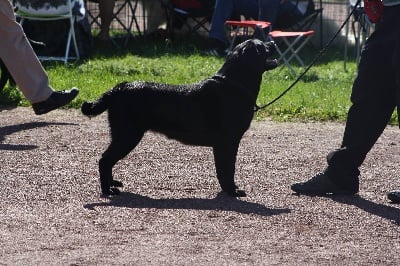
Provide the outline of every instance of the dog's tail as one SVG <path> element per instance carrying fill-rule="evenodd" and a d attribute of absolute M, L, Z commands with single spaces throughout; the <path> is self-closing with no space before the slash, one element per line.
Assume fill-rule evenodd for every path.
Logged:
<path fill-rule="evenodd" d="M 100 114 L 104 112 L 108 107 L 105 101 L 96 101 L 94 102 L 84 102 L 81 107 L 81 110 L 84 115 L 89 116 L 95 116 Z"/>
<path fill-rule="evenodd" d="M 81 110 L 84 115 L 89 116 L 95 116 L 100 114 L 107 110 L 109 106 L 109 101 L 111 96 L 112 90 L 108 92 L 104 93 L 100 98 L 93 102 L 84 102 L 81 107 Z"/>
<path fill-rule="evenodd" d="M 119 94 L 122 91 L 127 90 L 127 83 L 129 82 L 124 82 L 117 84 L 115 87 L 108 91 L 103 94 L 100 98 L 93 102 L 84 102 L 81 107 L 81 110 L 84 115 L 89 116 L 95 116 L 100 114 L 109 109 L 112 104 L 114 96 Z"/>

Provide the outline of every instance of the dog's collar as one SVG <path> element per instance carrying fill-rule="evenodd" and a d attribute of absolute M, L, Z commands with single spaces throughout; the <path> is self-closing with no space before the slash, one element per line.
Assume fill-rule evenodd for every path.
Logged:
<path fill-rule="evenodd" d="M 239 82 L 237 81 L 233 81 L 225 76 L 226 75 L 216 74 L 212 77 L 212 78 L 218 81 L 221 81 L 227 83 L 231 86 L 237 87 L 241 89 L 246 92 L 247 92 L 247 87 L 243 85 Z"/>
<path fill-rule="evenodd" d="M 220 82 L 224 82 L 228 84 L 229 86 L 238 87 L 240 90 L 241 91 L 246 94 L 250 97 L 253 97 L 248 91 L 247 87 L 243 85 L 239 82 L 235 81 L 233 81 L 225 76 L 226 75 L 216 74 L 211 78 L 214 80 L 216 80 Z M 260 108 L 256 103 L 255 106 L 253 108 L 254 112 L 257 112 Z"/>
<path fill-rule="evenodd" d="M 228 82 L 226 83 L 233 83 L 231 82 L 230 82 L 228 78 L 224 75 L 218 74 L 216 74 L 211 78 L 218 81 Z"/>

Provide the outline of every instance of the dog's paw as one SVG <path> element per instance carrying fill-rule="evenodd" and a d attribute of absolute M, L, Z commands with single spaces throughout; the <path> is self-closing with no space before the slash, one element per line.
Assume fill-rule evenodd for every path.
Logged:
<path fill-rule="evenodd" d="M 119 181 L 116 180 L 112 180 L 111 186 L 114 187 L 123 187 L 123 183 Z"/>
<path fill-rule="evenodd" d="M 226 191 L 226 192 L 229 196 L 236 197 L 246 197 L 247 195 L 245 191 L 244 190 L 236 189 L 232 191 Z"/>
<path fill-rule="evenodd" d="M 100 196 L 105 197 L 116 195 L 119 195 L 120 194 L 120 190 L 118 188 L 112 187 L 112 188 L 107 189 L 109 190 L 102 190 L 102 195 Z"/>

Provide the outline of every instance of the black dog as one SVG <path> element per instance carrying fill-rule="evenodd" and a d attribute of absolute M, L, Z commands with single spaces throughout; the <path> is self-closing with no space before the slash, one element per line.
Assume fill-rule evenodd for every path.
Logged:
<path fill-rule="evenodd" d="M 274 43 L 264 43 L 258 40 L 248 40 L 238 45 L 227 57 L 226 61 L 220 70 L 212 77 L 198 83 L 187 85 L 171 85 L 143 82 L 122 83 L 105 93 L 94 103 L 84 103 L 81 108 L 84 115 L 91 116 L 97 115 L 108 109 L 108 117 L 111 130 L 111 143 L 100 159 L 99 164 L 100 180 L 102 193 L 108 195 L 118 194 L 122 183 L 113 179 L 112 172 L 113 166 L 130 152 L 141 140 L 145 132 L 149 130 L 162 133 L 169 137 L 190 145 L 211 146 L 213 150 L 218 181 L 223 191 L 232 196 L 239 197 L 247 196 L 243 190 L 239 190 L 235 184 L 234 179 L 236 156 L 241 138 L 250 125 L 254 112 L 255 103 L 258 95 L 263 72 L 275 68 L 278 64 L 276 59 L 270 59 L 275 50 Z"/>

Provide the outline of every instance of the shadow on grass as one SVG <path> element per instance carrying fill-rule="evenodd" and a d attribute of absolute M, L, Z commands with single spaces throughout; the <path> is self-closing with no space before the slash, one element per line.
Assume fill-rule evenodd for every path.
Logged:
<path fill-rule="evenodd" d="M 152 39 L 136 36 L 130 39 L 126 46 L 124 43 L 125 37 L 118 37 L 113 40 L 120 46 L 117 47 L 111 43 L 106 44 L 98 41 L 94 41 L 92 58 L 100 58 L 123 57 L 129 54 L 150 58 L 156 58 L 165 54 L 185 56 L 189 56 L 194 54 L 198 54 L 205 50 L 207 46 L 207 39 L 200 36 L 180 36 L 172 40 L 167 38 L 165 39 Z"/>
<path fill-rule="evenodd" d="M 147 36 L 137 36 L 131 37 L 126 45 L 124 44 L 126 36 L 122 35 L 115 38 L 114 41 L 118 44 L 119 48 L 110 44 L 104 46 L 104 44 L 93 41 L 93 57 L 115 57 L 124 56 L 128 54 L 134 54 L 142 57 L 155 58 L 167 54 L 184 56 L 188 56 L 196 54 L 204 54 L 204 51 L 209 48 L 209 41 L 207 36 L 179 34 L 172 39 L 166 36 L 159 38 L 155 38 Z M 342 58 L 343 51 L 343 47 L 339 45 L 333 45 L 321 56 L 317 63 L 325 63 L 338 60 L 338 58 Z M 302 48 L 302 57 L 305 61 L 306 66 L 321 50 L 320 46 L 310 45 Z M 315 77 L 312 76 L 308 78 L 312 81 Z M 294 65 L 298 65 L 293 61 Z"/>
<path fill-rule="evenodd" d="M 222 192 L 212 199 L 193 198 L 171 199 L 156 199 L 127 192 L 122 192 L 119 196 L 110 197 L 109 202 L 102 202 L 85 204 L 84 208 L 92 210 L 96 207 L 106 207 L 108 206 L 130 208 L 144 208 L 167 209 L 177 209 L 200 210 L 210 210 L 227 211 L 248 214 L 253 214 L 263 216 L 269 216 L 290 213 L 290 209 L 275 209 L 269 208 L 261 204 L 244 201 L 229 196 Z"/>
<path fill-rule="evenodd" d="M 76 124 L 68 123 L 58 123 L 38 122 L 28 122 L 30 123 L 25 123 L 7 126 L 1 127 L 0 128 L 0 150 L 16 150 L 14 151 L 23 150 L 30 150 L 35 149 L 39 146 L 34 145 L 24 144 L 5 144 L 1 143 L 5 138 L 5 136 L 10 135 L 14 133 L 26 130 L 29 130 L 37 128 L 44 127 L 52 125 L 74 125 Z"/>

